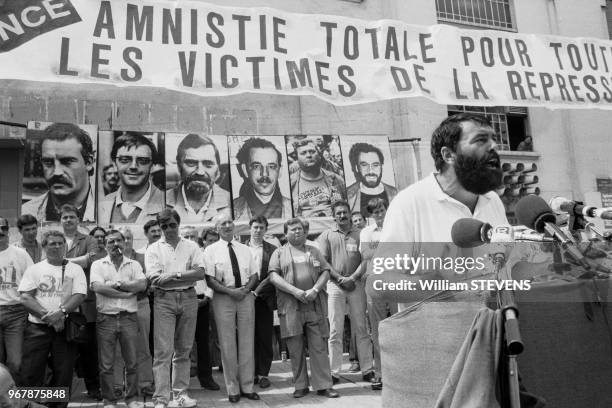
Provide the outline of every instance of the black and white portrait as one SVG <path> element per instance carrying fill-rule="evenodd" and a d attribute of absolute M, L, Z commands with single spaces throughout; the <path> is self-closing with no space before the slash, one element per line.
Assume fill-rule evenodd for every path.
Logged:
<path fill-rule="evenodd" d="M 231 209 L 231 203 L 227 142 L 227 136 L 212 136 L 194 133 L 186 134 L 179 134 L 171 133 L 165 135 L 166 159 L 166 181 L 167 185 L 166 200 L 167 205 L 174 208 L 181 218 L 181 223 L 199 223 L 210 222 L 221 211 Z"/>
<path fill-rule="evenodd" d="M 283 136 L 228 136 L 228 144 L 230 155 L 234 218 L 237 221 L 247 221 L 256 216 L 264 216 L 268 219 L 287 219 L 292 217 L 292 213 L 287 162 Z"/>
<path fill-rule="evenodd" d="M 73 204 L 78 210 L 79 220 L 87 222 L 95 222 L 96 210 L 95 205 L 97 130 L 97 125 L 78 125 L 69 123 L 29 122 L 26 134 L 26 145 L 21 215 L 28 214 L 35 216 L 40 222 L 60 222 L 59 210 L 63 204 Z"/>
<path fill-rule="evenodd" d="M 358 211 L 366 218 L 368 213 L 366 209 L 369 200 L 373 198 L 380 198 L 389 203 L 397 193 L 396 183 L 391 158 L 388 139 L 386 136 L 366 136 L 356 135 L 346 136 L 342 135 L 340 139 L 343 154 L 347 186 L 347 199 L 351 212 Z"/>
<path fill-rule="evenodd" d="M 289 163 L 291 196 L 295 216 L 314 217 L 325 217 L 332 216 L 331 205 L 334 201 L 346 199 L 346 192 L 341 150 L 338 137 L 326 135 L 312 136 L 299 135 L 301 136 L 286 136 L 286 146 Z"/>
<path fill-rule="evenodd" d="M 98 157 L 100 180 L 98 180 L 98 221 L 99 225 L 120 224 L 143 224 L 152 219 L 164 208 L 165 196 L 165 175 L 163 161 L 162 135 L 158 133 L 130 131 L 105 131 L 100 133 L 99 153 Z"/>

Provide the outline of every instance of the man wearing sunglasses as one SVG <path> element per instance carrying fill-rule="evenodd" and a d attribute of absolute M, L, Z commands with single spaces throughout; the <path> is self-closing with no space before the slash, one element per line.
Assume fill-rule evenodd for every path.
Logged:
<path fill-rule="evenodd" d="M 145 263 L 146 275 L 150 282 L 154 292 L 154 360 L 153 369 L 155 388 L 153 398 L 156 408 L 176 408 L 181 407 L 188 408 L 196 406 L 197 401 L 187 395 L 190 377 L 190 354 L 195 334 L 198 306 L 198 299 L 194 288 L 196 281 L 203 280 L 205 276 L 202 252 L 196 242 L 182 238 L 179 233 L 181 218 L 174 209 L 164 209 L 156 216 L 163 233 L 163 237 L 149 246 L 145 253 Z"/>
<path fill-rule="evenodd" d="M 98 223 L 102 224 L 133 223 L 142 224 L 154 219 L 164 206 L 164 193 L 153 184 L 150 176 L 153 165 L 157 160 L 157 150 L 153 142 L 141 133 L 135 132 L 127 132 L 115 140 L 111 152 L 111 158 L 117 169 L 120 181 L 119 189 L 103 198 L 100 202 L 98 212 Z"/>

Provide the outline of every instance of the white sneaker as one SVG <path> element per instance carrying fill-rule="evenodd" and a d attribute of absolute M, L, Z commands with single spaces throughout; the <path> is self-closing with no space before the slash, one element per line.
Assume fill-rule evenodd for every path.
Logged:
<path fill-rule="evenodd" d="M 192 408 L 197 406 L 197 400 L 189 397 L 186 393 L 176 396 L 173 400 L 168 403 L 168 408 Z"/>
<path fill-rule="evenodd" d="M 127 404 L 127 407 L 130 408 L 144 408 L 144 403 L 140 401 L 134 400 Z"/>

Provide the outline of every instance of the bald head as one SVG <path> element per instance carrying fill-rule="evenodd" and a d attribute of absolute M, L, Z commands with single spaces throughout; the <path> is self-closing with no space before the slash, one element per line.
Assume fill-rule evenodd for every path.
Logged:
<path fill-rule="evenodd" d="M 215 218 L 215 227 L 219 234 L 221 239 L 229 242 L 233 239 L 234 227 L 233 218 L 229 212 L 223 212 Z"/>

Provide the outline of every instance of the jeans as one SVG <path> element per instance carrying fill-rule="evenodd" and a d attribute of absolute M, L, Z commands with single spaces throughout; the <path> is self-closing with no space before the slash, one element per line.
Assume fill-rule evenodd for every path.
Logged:
<path fill-rule="evenodd" d="M 328 282 L 327 286 L 328 298 L 328 312 L 330 324 L 330 336 L 329 340 L 330 362 L 332 374 L 338 375 L 342 365 L 345 306 L 348 303 L 351 328 L 355 332 L 358 357 L 362 373 L 364 374 L 373 371 L 373 352 L 371 339 L 367 331 L 366 320 L 366 296 L 363 281 L 356 281 L 354 290 L 349 292 L 342 289 L 332 282 Z"/>
<path fill-rule="evenodd" d="M 137 313 L 121 313 L 114 315 L 97 313 L 97 332 L 99 351 L 99 359 L 100 381 L 102 395 L 105 404 L 115 404 L 117 399 L 114 393 L 114 368 L 117 341 L 119 342 L 126 372 L 126 389 L 125 400 L 127 404 L 136 399 L 138 394 L 137 349 L 139 340 L 138 333 Z"/>
<path fill-rule="evenodd" d="M 189 386 L 190 374 L 190 354 L 194 339 L 198 305 L 195 290 L 193 288 L 183 291 L 164 291 L 159 289 L 155 289 L 154 310 L 155 317 L 154 334 L 154 356 L 153 371 L 155 383 L 155 392 L 152 399 L 157 403 L 167 403 L 171 400 L 170 390 L 176 395 L 184 394 Z M 170 364 L 172 364 L 172 379 L 170 375 Z"/>
<path fill-rule="evenodd" d="M 138 322 L 138 344 L 137 349 L 138 383 L 139 389 L 153 385 L 152 358 L 149 347 L 149 335 L 151 320 L 151 315 L 149 301 L 148 297 L 138 301 L 138 310 L 137 314 Z M 116 353 L 114 369 L 114 387 L 117 389 L 123 389 L 124 385 L 125 367 L 124 362 L 121 356 L 119 345 L 117 347 L 118 353 Z"/>
<path fill-rule="evenodd" d="M 0 363 L 6 364 L 9 371 L 15 382 L 19 385 L 20 381 L 19 376 L 23 352 L 23 345 L 24 331 L 27 319 L 27 313 L 21 304 L 11 305 L 0 306 Z"/>
<path fill-rule="evenodd" d="M 77 350 L 77 344 L 66 342 L 64 330 L 58 333 L 52 328 L 44 324 L 35 324 L 28 321 L 25 331 L 24 338 L 23 357 L 21 371 L 22 383 L 24 387 L 39 387 L 43 386 L 56 387 L 67 387 L 71 388 Z M 50 384 L 44 384 L 46 367 L 49 360 L 49 354 L 52 373 Z M 67 407 L 68 403 L 57 403 L 57 407 Z"/>

